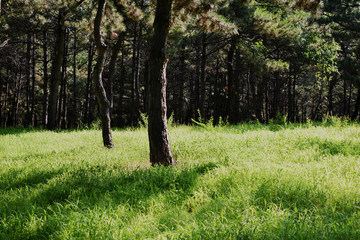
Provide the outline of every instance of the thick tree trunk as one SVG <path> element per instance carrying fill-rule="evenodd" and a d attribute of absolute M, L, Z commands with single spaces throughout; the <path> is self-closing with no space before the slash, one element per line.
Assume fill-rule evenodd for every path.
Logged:
<path fill-rule="evenodd" d="M 153 23 L 154 33 L 151 42 L 151 47 L 149 65 L 150 74 L 149 81 L 149 119 L 148 117 L 149 124 L 148 129 L 150 149 L 150 161 L 153 166 L 158 165 L 162 165 L 167 166 L 177 164 L 172 154 L 170 144 L 167 126 L 166 85 L 166 68 L 167 64 L 166 51 L 166 44 L 170 26 L 171 16 L 172 0 L 158 0 L 156 10 L 154 24 Z"/>
<path fill-rule="evenodd" d="M 51 73 L 50 86 L 49 105 L 48 114 L 48 122 L 47 127 L 50 131 L 56 128 L 56 121 L 57 109 L 58 95 L 59 87 L 61 80 L 61 69 L 63 61 L 64 56 L 65 34 L 65 15 L 64 10 L 60 10 L 58 15 L 57 26 L 55 33 L 56 37 L 56 41 L 54 49 L 54 57 L 52 65 Z"/>
<path fill-rule="evenodd" d="M 43 76 L 44 80 L 43 93 L 43 112 L 42 123 L 45 128 L 47 126 L 48 118 L 48 93 L 49 95 L 48 88 L 48 69 L 47 62 L 48 64 L 47 57 L 47 33 L 48 32 L 44 31 L 43 36 L 44 37 L 43 44 Z"/>
<path fill-rule="evenodd" d="M 112 139 L 111 129 L 110 108 L 110 102 L 107 97 L 105 88 L 103 84 L 103 71 L 105 62 L 105 58 L 107 47 L 101 36 L 101 23 L 104 13 L 106 4 L 105 0 L 98 0 L 98 8 L 94 24 L 94 35 L 97 52 L 97 62 L 94 69 L 93 76 L 93 80 L 95 88 L 95 92 L 98 102 L 99 106 L 102 130 L 103 143 L 105 147 L 110 148 L 115 147 Z"/>

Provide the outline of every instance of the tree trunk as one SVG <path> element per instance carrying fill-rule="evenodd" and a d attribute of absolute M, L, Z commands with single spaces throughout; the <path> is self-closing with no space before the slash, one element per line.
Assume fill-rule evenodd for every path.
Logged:
<path fill-rule="evenodd" d="M 74 36 L 73 55 L 73 101 L 72 118 L 70 124 L 71 127 L 78 127 L 78 122 L 77 103 L 78 102 L 77 95 L 77 78 L 76 73 L 77 67 L 76 63 L 77 49 L 77 33 L 75 28 L 74 31 Z"/>
<path fill-rule="evenodd" d="M 48 114 L 48 121 L 47 128 L 50 130 L 55 130 L 56 126 L 57 104 L 59 87 L 61 80 L 61 69 L 63 61 L 64 56 L 65 34 L 65 14 L 63 9 L 59 11 L 57 22 L 57 26 L 55 32 L 56 37 L 56 41 L 54 49 L 54 57 L 52 65 L 51 73 L 50 86 L 49 105 Z"/>
<path fill-rule="evenodd" d="M 207 44 L 206 40 L 206 35 L 207 34 L 203 33 L 202 38 L 202 42 L 201 61 L 200 80 L 201 89 L 200 108 L 201 115 L 204 117 L 205 115 L 205 109 L 206 93 L 205 70 L 207 58 L 206 53 Z"/>
<path fill-rule="evenodd" d="M 184 41 L 181 45 L 180 65 L 180 93 L 179 100 L 178 117 L 179 121 L 181 124 L 184 123 L 184 93 L 185 75 L 186 75 L 185 70 L 185 45 Z"/>
<path fill-rule="evenodd" d="M 92 42 L 90 38 L 90 44 L 88 54 L 88 61 L 87 78 L 86 91 L 86 95 L 84 113 L 84 124 L 87 124 L 89 127 L 91 122 L 90 120 L 90 117 L 92 93 L 92 67 L 94 52 L 94 48 Z"/>
<path fill-rule="evenodd" d="M 47 62 L 48 64 L 47 57 L 47 33 L 48 32 L 44 31 L 43 36 L 44 37 L 43 44 L 43 76 L 44 80 L 43 93 L 44 93 L 43 100 L 43 114 L 42 123 L 44 127 L 46 127 L 48 122 L 48 93 L 49 95 L 48 88 L 48 69 Z"/>
<path fill-rule="evenodd" d="M 356 102 L 354 111 L 352 115 L 352 120 L 356 120 L 359 116 L 360 98 L 360 85 L 358 82 L 357 87 L 358 90 L 357 95 Z"/>
<path fill-rule="evenodd" d="M 7 111 L 8 105 L 7 107 L 8 103 L 9 88 L 9 84 L 10 83 L 6 82 L 6 90 L 5 94 L 4 107 L 4 128 L 8 127 L 7 126 L 8 116 L 8 109 Z"/>
<path fill-rule="evenodd" d="M 333 115 L 333 90 L 335 86 L 336 82 L 335 75 L 333 80 L 332 78 L 329 82 L 328 99 L 328 113 L 329 115 Z"/>
<path fill-rule="evenodd" d="M 134 25 L 134 34 L 132 54 L 132 78 L 131 97 L 131 101 L 130 122 L 132 126 L 133 126 L 137 124 L 140 116 L 138 100 L 139 95 L 138 92 L 139 89 L 138 84 L 139 78 L 138 80 L 139 70 L 139 56 L 138 45 L 137 26 L 137 22 L 135 22 Z"/>
<path fill-rule="evenodd" d="M 31 99 L 31 126 L 35 126 L 35 92 L 36 74 L 36 62 L 35 49 L 35 45 L 36 37 L 34 33 L 33 37 L 33 41 L 32 56 L 32 82 Z"/>
<path fill-rule="evenodd" d="M 108 84 L 107 88 L 108 98 L 110 102 L 110 118 L 112 117 L 113 111 L 113 87 L 115 68 L 116 62 L 120 51 L 122 47 L 123 39 L 123 35 L 121 32 L 116 43 L 112 48 L 112 52 L 110 61 L 109 65 Z"/>
<path fill-rule="evenodd" d="M 25 64 L 26 71 L 25 69 L 26 77 L 26 111 L 25 122 L 25 126 L 29 126 L 31 124 L 31 120 L 30 101 L 30 80 L 31 82 L 30 76 L 30 72 L 31 66 L 30 68 L 31 54 L 31 36 L 29 32 L 27 35 L 26 43 L 27 42 L 26 61 L 26 66 Z"/>
<path fill-rule="evenodd" d="M 125 53 L 124 43 L 123 45 L 122 43 L 122 48 L 121 52 L 122 52 L 121 58 L 120 71 L 120 80 L 119 84 L 120 88 L 119 92 L 118 109 L 118 114 L 119 124 L 121 127 L 125 125 L 125 122 L 122 116 L 123 114 L 123 107 L 124 89 L 126 75 L 126 71 L 124 63 Z"/>
<path fill-rule="evenodd" d="M 101 23 L 104 13 L 106 4 L 105 0 L 98 0 L 98 8 L 94 24 L 94 35 L 97 53 L 97 61 L 94 69 L 93 76 L 93 80 L 95 88 L 95 92 L 98 102 L 99 106 L 102 129 L 102 133 L 103 141 L 104 146 L 108 148 L 113 148 L 114 146 L 111 133 L 110 105 L 110 102 L 107 97 L 105 88 L 103 84 L 103 71 L 105 62 L 105 58 L 107 46 L 101 36 Z"/>
<path fill-rule="evenodd" d="M 228 87 L 228 98 L 226 106 L 226 111 L 227 115 L 229 118 L 230 123 L 234 123 L 235 121 L 233 114 L 232 116 L 233 110 L 235 97 L 234 95 L 235 91 L 234 82 L 234 65 L 233 67 L 234 61 L 235 42 L 235 38 L 233 38 L 231 42 L 230 48 L 228 52 L 227 61 L 227 67 Z"/>
<path fill-rule="evenodd" d="M 148 124 L 149 122 L 148 130 L 150 149 L 150 161 L 153 166 L 158 165 L 162 165 L 167 166 L 177 164 L 172 154 L 167 127 L 166 84 L 166 68 L 168 59 L 166 57 L 166 44 L 168 36 L 171 19 L 172 0 L 158 0 L 157 3 L 154 24 L 153 23 L 154 33 L 151 42 L 151 47 L 149 65 L 149 113 Z"/>
<path fill-rule="evenodd" d="M 67 56 L 68 50 L 68 35 L 67 30 L 65 30 L 64 55 L 62 67 L 62 74 L 60 91 L 59 110 L 59 115 L 58 119 L 59 121 L 59 125 L 62 129 L 66 129 L 67 117 L 67 66 L 68 54 Z"/>

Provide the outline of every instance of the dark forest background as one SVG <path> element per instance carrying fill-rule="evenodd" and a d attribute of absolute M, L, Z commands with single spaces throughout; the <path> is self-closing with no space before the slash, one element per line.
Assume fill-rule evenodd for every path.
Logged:
<path fill-rule="evenodd" d="M 168 42 L 167 89 L 168 116 L 173 115 L 174 121 L 183 124 L 192 124 L 192 119 L 203 121 L 213 119 L 215 124 L 221 122 L 237 123 L 245 121 L 256 121 L 267 123 L 281 119 L 291 122 L 302 122 L 321 119 L 328 115 L 343 116 L 354 120 L 359 118 L 360 96 L 360 44 L 359 1 L 309 1 L 301 5 L 301 1 L 198 1 L 197 6 L 189 4 L 185 8 L 181 8 L 182 1 L 175 1 L 173 19 Z M 98 118 L 99 107 L 96 101 L 92 77 L 96 56 L 93 32 L 95 15 L 97 6 L 96 1 L 2 0 L 0 22 L 0 127 L 27 126 L 39 127 L 48 125 L 49 105 L 55 103 L 56 127 L 62 129 L 91 126 Z M 154 2 L 145 0 L 128 1 L 109 1 L 106 7 L 102 34 L 108 46 L 104 68 L 103 81 L 111 104 L 110 109 L 113 127 L 137 126 L 147 113 L 149 46 L 154 16 Z M 58 88 L 58 96 L 51 102 L 51 88 Z M 63 59 L 57 59 L 58 51 L 63 52 Z M 56 79 L 56 64 L 60 74 Z M 60 86 L 53 85 L 56 80 Z"/>

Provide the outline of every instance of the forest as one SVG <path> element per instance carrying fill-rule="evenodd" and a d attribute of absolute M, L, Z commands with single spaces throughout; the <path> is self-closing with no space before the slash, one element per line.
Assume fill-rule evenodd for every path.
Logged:
<path fill-rule="evenodd" d="M 59 0 L 0 0 L 0 239 L 276 239 L 360 239 L 360 234 L 360 35 L 360 0 Z"/>
<path fill-rule="evenodd" d="M 173 115 L 174 120 L 181 124 L 192 124 L 192 119 L 212 119 L 216 125 L 222 119 L 234 124 L 248 121 L 264 123 L 283 118 L 290 122 L 305 122 L 309 119 L 316 121 L 327 115 L 343 116 L 358 120 L 360 103 L 359 86 L 359 1 L 319 1 L 315 0 L 303 1 L 240 1 L 190 0 L 173 2 L 166 52 L 167 65 L 166 72 L 166 95 L 167 117 Z M 1 4 L 0 53 L 0 123 L 1 127 L 24 126 L 65 129 L 90 126 L 102 117 L 96 96 L 95 65 L 102 61 L 101 74 L 112 127 L 138 126 L 148 111 L 149 92 L 152 85 L 149 81 L 149 68 L 154 60 L 150 58 L 154 16 L 156 1 L 141 0 L 127 1 L 104 1 L 103 15 L 96 23 L 96 14 L 101 3 L 97 1 L 3 0 Z M 105 44 L 103 60 L 99 60 L 99 44 Z"/>

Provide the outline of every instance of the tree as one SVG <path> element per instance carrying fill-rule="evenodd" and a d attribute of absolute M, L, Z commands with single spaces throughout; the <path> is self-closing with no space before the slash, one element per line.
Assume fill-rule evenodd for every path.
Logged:
<path fill-rule="evenodd" d="M 101 24 L 105 10 L 106 2 L 105 0 L 99 0 L 97 12 L 94 23 L 94 38 L 97 54 L 97 61 L 93 73 L 93 80 L 95 88 L 95 93 L 98 101 L 100 112 L 100 116 L 102 129 L 102 133 L 103 143 L 105 147 L 110 148 L 115 147 L 112 139 L 111 128 L 110 109 L 110 105 L 103 82 L 103 73 L 105 61 L 106 53 L 108 47 L 101 35 Z"/>
<path fill-rule="evenodd" d="M 170 166 L 176 164 L 176 160 L 174 158 L 171 150 L 167 125 L 166 86 L 166 69 L 168 61 L 166 54 L 166 47 L 170 26 L 171 20 L 172 0 L 157 0 L 155 15 L 155 19 L 153 25 L 154 32 L 151 41 L 151 46 L 149 62 L 149 84 L 148 89 L 149 93 L 148 102 L 149 100 L 148 119 L 148 130 L 150 149 L 150 161 L 153 166 L 158 165 Z"/>

